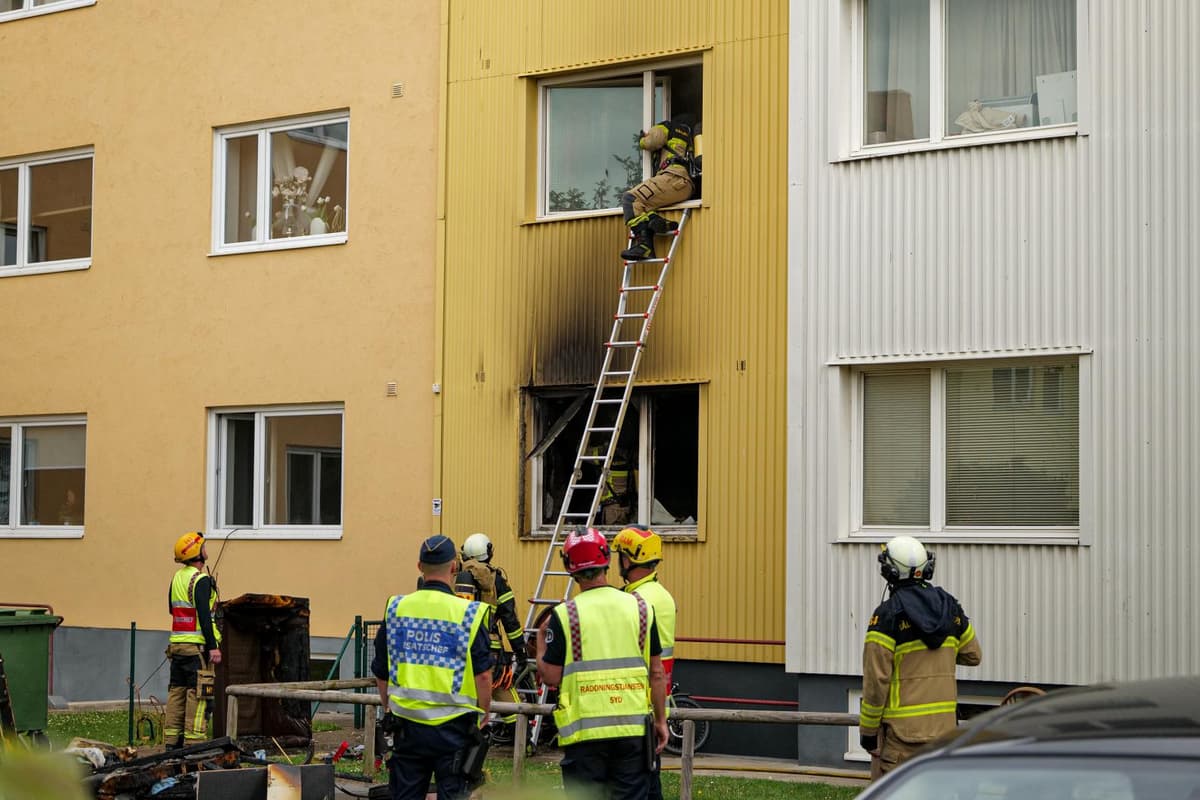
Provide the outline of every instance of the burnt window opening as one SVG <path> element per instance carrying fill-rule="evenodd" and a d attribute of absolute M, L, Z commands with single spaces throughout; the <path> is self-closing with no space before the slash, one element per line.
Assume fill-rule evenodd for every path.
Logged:
<path fill-rule="evenodd" d="M 699 386 L 634 389 L 594 520 L 596 527 L 617 528 L 632 524 L 694 531 L 698 518 L 699 432 Z M 532 448 L 526 443 L 532 529 L 543 530 L 554 527 L 565 496 L 586 424 L 593 388 L 582 388 L 539 392 L 529 394 L 533 425 Z M 586 514 L 593 495 L 592 489 L 576 489 L 569 511 Z M 599 468 L 585 462 L 580 484 L 594 484 L 599 476 Z M 615 407 L 601 407 L 608 417 L 598 416 L 594 426 L 611 425 L 615 420 Z M 602 455 L 609 441 L 593 436 L 589 449 L 593 455 Z"/>

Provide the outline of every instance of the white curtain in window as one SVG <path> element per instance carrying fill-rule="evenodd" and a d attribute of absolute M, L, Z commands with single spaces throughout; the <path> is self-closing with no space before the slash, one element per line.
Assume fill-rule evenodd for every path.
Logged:
<path fill-rule="evenodd" d="M 965 110 L 971 100 L 1030 96 L 1035 90 L 1036 76 L 1070 71 L 1076 69 L 1076 0 L 946 0 L 945 42 L 946 106 L 949 121 Z"/>
<path fill-rule="evenodd" d="M 866 127 L 867 143 L 877 143 L 871 134 L 886 134 L 882 141 L 929 138 L 929 0 L 869 0 L 867 6 L 865 39 Z"/>

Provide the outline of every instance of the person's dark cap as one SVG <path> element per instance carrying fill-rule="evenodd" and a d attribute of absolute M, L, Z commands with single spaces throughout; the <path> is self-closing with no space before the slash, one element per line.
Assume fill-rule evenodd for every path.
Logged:
<path fill-rule="evenodd" d="M 435 535 L 428 538 L 421 544 L 419 558 L 419 562 L 432 565 L 448 563 L 456 557 L 456 548 L 451 539 L 443 535 Z"/>

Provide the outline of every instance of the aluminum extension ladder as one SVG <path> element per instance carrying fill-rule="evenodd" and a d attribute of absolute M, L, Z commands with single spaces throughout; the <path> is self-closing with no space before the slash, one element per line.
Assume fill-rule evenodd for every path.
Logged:
<path fill-rule="evenodd" d="M 671 266 L 691 209 L 684 209 L 676 229 L 670 235 L 670 245 L 666 257 L 624 262 L 618 303 L 610 336 L 605 343 L 605 356 L 571 474 L 525 623 L 526 635 L 535 635 L 537 622 L 544 610 L 568 599 L 574 586 L 569 574 L 560 565 L 558 554 L 567 533 L 577 526 L 592 527 L 605 487 L 643 353 Z M 661 264 L 656 281 L 648 284 L 634 284 L 634 274 L 639 266 Z M 576 491 L 592 493 L 587 511 L 570 511 Z M 535 716 L 530 731 L 530 747 L 537 747 L 544 720 L 542 716 Z M 546 703 L 550 689 L 544 684 L 538 684 L 536 698 L 521 697 L 522 702 Z M 583 483 L 585 466 L 591 466 L 598 476 Z M 566 582 L 561 590 L 549 590 L 550 579 Z M 632 336 L 628 330 L 636 320 L 641 328 Z M 603 456 L 592 453 L 597 447 L 603 451 Z"/>

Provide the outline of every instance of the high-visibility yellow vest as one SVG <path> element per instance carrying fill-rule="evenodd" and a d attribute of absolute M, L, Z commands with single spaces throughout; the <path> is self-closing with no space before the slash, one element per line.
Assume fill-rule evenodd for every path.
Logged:
<path fill-rule="evenodd" d="M 655 615 L 646 600 L 635 594 L 627 594 L 609 586 L 585 591 L 554 609 L 566 637 L 564 662 L 557 709 L 554 713 L 560 744 L 564 746 L 587 741 L 643 735 L 650 710 L 649 649 L 649 630 Z"/>
<path fill-rule="evenodd" d="M 625 591 L 635 593 L 644 598 L 652 606 L 662 649 L 661 657 L 665 663 L 674 657 L 673 648 L 675 640 L 676 614 L 676 604 L 670 593 L 657 581 L 657 573 L 655 572 L 623 587 Z"/>
<path fill-rule="evenodd" d="M 174 644 L 186 643 L 205 644 L 205 637 L 199 626 L 199 621 L 194 599 L 194 586 L 205 573 L 191 565 L 185 565 L 176 572 L 172 580 L 170 591 L 170 607 L 172 618 L 172 630 L 169 641 Z M 209 608 L 210 620 L 216 603 L 216 591 L 210 591 Z M 221 636 L 214 621 L 213 634 L 215 642 L 219 645 Z"/>
<path fill-rule="evenodd" d="M 385 620 L 389 670 L 388 709 L 392 714 L 417 723 L 437 725 L 468 712 L 483 713 L 479 706 L 470 647 L 486 616 L 483 604 L 433 589 L 389 598 Z"/>

